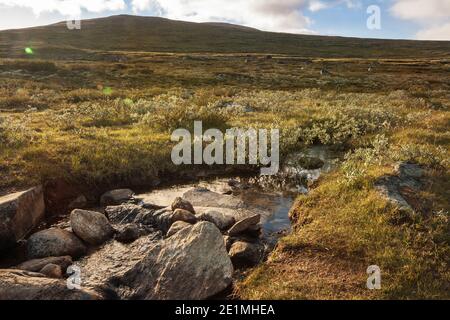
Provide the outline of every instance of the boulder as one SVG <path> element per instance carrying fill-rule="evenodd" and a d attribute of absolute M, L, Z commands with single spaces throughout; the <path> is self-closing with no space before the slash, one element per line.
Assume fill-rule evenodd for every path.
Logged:
<path fill-rule="evenodd" d="M 50 278 L 59 279 L 63 277 L 63 273 L 62 268 L 58 265 L 52 264 L 48 264 L 39 271 L 39 273 L 43 274 L 48 277 Z"/>
<path fill-rule="evenodd" d="M 168 238 L 185 228 L 193 226 L 192 225 L 192 224 L 182 221 L 176 221 L 176 222 L 172 224 L 172 225 L 167 233 L 166 237 Z"/>
<path fill-rule="evenodd" d="M 102 206 L 117 205 L 121 204 L 130 200 L 133 198 L 134 193 L 132 190 L 128 189 L 115 189 L 117 190 L 112 190 L 107 192 L 102 195 L 100 199 L 100 203 Z"/>
<path fill-rule="evenodd" d="M 117 206 L 110 206 L 106 207 L 105 212 L 108 219 L 112 224 L 126 224 L 131 223 L 135 220 L 138 215 L 145 215 L 151 212 L 151 210 L 146 209 L 140 206 L 133 204 L 125 204 Z"/>
<path fill-rule="evenodd" d="M 261 217 L 258 213 L 247 218 L 240 220 L 229 229 L 228 234 L 231 236 L 235 236 L 246 231 L 254 226 L 259 224 Z"/>
<path fill-rule="evenodd" d="M 51 257 L 39 259 L 35 259 L 24 262 L 17 266 L 16 269 L 18 269 L 33 272 L 38 272 L 44 267 L 49 264 L 57 265 L 61 267 L 61 269 L 65 272 L 66 269 L 71 265 L 72 265 L 72 258 L 69 256 L 62 256 L 60 257 Z"/>
<path fill-rule="evenodd" d="M 28 258 L 31 259 L 60 256 L 70 256 L 75 259 L 78 258 L 86 253 L 86 248 L 82 241 L 69 231 L 55 228 L 44 230 L 34 234 L 27 240 L 27 248 Z"/>
<path fill-rule="evenodd" d="M 190 202 L 179 197 L 177 197 L 174 201 L 171 206 L 172 211 L 174 211 L 177 209 L 182 209 L 190 212 L 195 215 L 195 211 L 192 204 Z"/>
<path fill-rule="evenodd" d="M 94 245 L 99 245 L 103 243 L 112 237 L 114 233 L 114 230 L 105 215 L 97 212 L 96 212 L 77 209 L 71 212 L 70 221 L 71 227 L 74 233 L 80 238 L 87 243 Z"/>
<path fill-rule="evenodd" d="M 68 207 L 69 210 L 80 209 L 86 208 L 88 204 L 88 200 L 87 199 L 84 195 L 80 195 L 69 204 Z"/>
<path fill-rule="evenodd" d="M 232 216 L 223 212 L 223 211 L 211 209 L 208 209 L 197 215 L 198 219 L 203 221 L 207 221 L 212 223 L 216 225 L 220 230 L 226 230 L 228 229 L 235 224 L 235 218 Z"/>
<path fill-rule="evenodd" d="M 89 288 L 101 291 L 104 297 L 123 299 L 176 300 L 184 299 L 188 300 L 207 299 L 219 293 L 231 285 L 232 279 L 233 267 L 230 259 L 226 251 L 221 233 L 214 225 L 208 222 L 202 222 L 190 227 L 185 228 L 166 240 L 156 241 L 152 235 L 141 238 L 128 246 L 114 241 L 107 244 L 92 255 L 81 260 L 78 264 L 82 271 L 83 277 L 83 285 Z"/>
<path fill-rule="evenodd" d="M 172 217 L 172 221 L 173 223 L 179 221 L 188 222 L 186 223 L 195 224 L 197 221 L 197 219 L 195 215 L 189 211 L 182 209 L 177 209 L 173 212 Z"/>
<path fill-rule="evenodd" d="M 100 296 L 94 292 L 82 289 L 83 290 L 69 290 L 67 287 L 66 281 L 55 279 L 46 278 L 44 275 L 21 270 L 7 269 L 9 270 L 0 270 L 0 300 L 96 300 L 100 298 Z"/>
<path fill-rule="evenodd" d="M 262 245 L 258 244 L 245 242 L 241 241 L 238 241 L 233 243 L 229 251 L 230 258 L 235 268 L 239 268 L 252 267 L 260 263 L 263 257 L 264 253 L 264 249 Z"/>
<path fill-rule="evenodd" d="M 45 208 L 43 192 L 43 188 L 39 186 L 28 190 L 0 197 L 0 251 L 13 247 L 17 242 L 27 236 L 32 230 L 38 226 L 45 216 Z"/>

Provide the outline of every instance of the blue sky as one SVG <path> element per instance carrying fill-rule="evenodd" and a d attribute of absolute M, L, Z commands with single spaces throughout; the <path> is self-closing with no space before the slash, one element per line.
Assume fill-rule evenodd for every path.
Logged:
<path fill-rule="evenodd" d="M 174 19 L 198 22 L 214 21 L 219 22 L 229 22 L 249 26 L 268 31 L 379 38 L 443 40 L 450 40 L 450 0 L 40 0 L 36 1 L 24 0 L 0 0 L 0 29 L 20 28 L 48 24 L 76 17 L 83 19 L 120 14 L 131 14 L 151 16 L 160 16 Z M 367 8 L 374 5 L 380 10 L 380 16 L 367 13 Z M 379 23 L 380 28 L 367 28 L 367 22 L 369 18 Z"/>

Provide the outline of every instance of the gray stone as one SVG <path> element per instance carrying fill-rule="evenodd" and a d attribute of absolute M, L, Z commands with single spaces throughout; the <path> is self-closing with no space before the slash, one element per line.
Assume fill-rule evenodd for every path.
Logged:
<path fill-rule="evenodd" d="M 262 245 L 240 241 L 238 241 L 233 243 L 230 250 L 229 249 L 229 254 L 235 268 L 239 268 L 252 267 L 260 263 L 263 257 L 264 253 L 264 248 Z"/>
<path fill-rule="evenodd" d="M 177 197 L 174 201 L 171 206 L 172 211 L 174 211 L 177 209 L 182 209 L 190 212 L 195 215 L 195 211 L 192 204 L 188 201 L 179 197 Z"/>
<path fill-rule="evenodd" d="M 208 221 L 215 224 L 220 230 L 226 230 L 228 229 L 235 224 L 235 219 L 232 215 L 227 214 L 220 210 L 215 210 L 214 208 L 208 209 L 201 208 L 202 212 L 197 215 L 198 219 L 204 221 Z M 196 208 L 197 212 L 198 211 L 200 210 Z"/>
<path fill-rule="evenodd" d="M 177 300 L 184 299 L 188 300 L 207 299 L 219 293 L 228 287 L 232 283 L 233 266 L 225 248 L 221 233 L 214 225 L 208 222 L 202 222 L 193 226 L 185 228 L 166 240 L 156 241 L 149 236 L 141 238 L 129 245 L 124 245 L 114 241 L 107 244 L 92 255 L 81 260 L 78 264 L 83 273 L 83 286 L 103 292 L 103 297 L 112 297 L 120 299 Z"/>
<path fill-rule="evenodd" d="M 82 241 L 72 233 L 61 229 L 53 228 L 41 231 L 34 234 L 27 240 L 27 248 L 28 258 L 31 259 L 60 256 L 64 256 L 68 255 L 75 259 L 78 258 L 86 253 L 86 248 Z"/>
<path fill-rule="evenodd" d="M 0 251 L 6 249 L 13 247 L 17 242 L 25 237 L 34 229 L 38 226 L 45 216 L 45 207 L 42 187 L 40 186 L 28 190 L 0 197 Z"/>
<path fill-rule="evenodd" d="M 69 290 L 65 281 L 58 279 L 53 279 L 47 278 L 43 275 L 38 273 L 31 273 L 27 271 L 19 270 L 10 269 L 6 270 L 0 270 L 0 300 L 96 300 L 101 297 L 93 291 L 81 290 Z"/>
<path fill-rule="evenodd" d="M 167 238 L 170 237 L 183 229 L 192 226 L 192 224 L 182 221 L 178 221 L 174 223 L 173 223 L 166 235 Z"/>
<path fill-rule="evenodd" d="M 68 210 L 79 209 L 83 209 L 87 207 L 88 203 L 88 201 L 84 195 L 81 195 L 74 200 L 68 205 Z"/>
<path fill-rule="evenodd" d="M 74 233 L 80 238 L 87 243 L 94 245 L 99 245 L 103 243 L 112 237 L 114 233 L 114 230 L 105 215 L 97 212 L 96 212 L 77 209 L 72 211 L 70 218 L 71 227 Z"/>
<path fill-rule="evenodd" d="M 71 257 L 69 256 L 62 256 L 60 257 L 49 257 L 40 259 L 36 259 L 30 260 L 20 264 L 15 268 L 17 269 L 24 270 L 32 272 L 38 272 L 44 267 L 49 264 L 57 265 L 61 267 L 64 272 L 73 262 Z"/>
<path fill-rule="evenodd" d="M 132 190 L 128 189 L 115 189 L 117 190 L 112 190 L 105 193 L 101 196 L 100 203 L 102 206 L 117 205 L 121 204 L 130 200 L 133 198 L 134 193 Z"/>
<path fill-rule="evenodd" d="M 135 241 L 141 237 L 149 234 L 155 231 L 151 229 L 150 228 L 133 223 L 131 223 L 121 227 L 116 235 L 115 239 L 120 242 L 125 243 L 131 243 Z"/>
<path fill-rule="evenodd" d="M 125 224 L 130 223 L 134 221 L 138 215 L 145 215 L 152 211 L 139 206 L 134 204 L 124 204 L 117 206 L 109 206 L 104 210 L 107 216 L 109 221 L 113 224 Z"/>
<path fill-rule="evenodd" d="M 261 217 L 258 213 L 254 215 L 239 221 L 235 224 L 229 229 L 228 234 L 231 236 L 235 236 L 246 231 L 252 227 L 258 224 L 259 224 Z"/>
<path fill-rule="evenodd" d="M 228 195 L 220 194 L 209 190 L 205 188 L 195 188 L 183 194 L 183 199 L 190 202 L 194 207 L 204 207 L 223 208 L 234 209 L 245 208 L 244 202 L 238 198 Z"/>

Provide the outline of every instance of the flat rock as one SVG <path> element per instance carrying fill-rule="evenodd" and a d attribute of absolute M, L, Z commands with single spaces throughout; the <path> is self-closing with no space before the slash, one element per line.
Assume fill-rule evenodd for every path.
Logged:
<path fill-rule="evenodd" d="M 17 269 L 33 272 L 38 272 L 44 267 L 49 264 L 52 264 L 60 266 L 64 272 L 73 262 L 71 257 L 69 256 L 63 256 L 59 257 L 50 257 L 39 259 L 35 259 L 27 261 L 18 265 L 16 268 Z"/>
<path fill-rule="evenodd" d="M 134 204 L 124 204 L 122 205 L 114 206 L 110 206 L 106 207 L 105 212 L 108 219 L 112 224 L 126 224 L 134 222 L 138 215 L 145 215 L 152 211 L 139 206 Z"/>
<path fill-rule="evenodd" d="M 235 224 L 229 229 L 228 234 L 231 236 L 235 236 L 244 232 L 259 224 L 261 217 L 258 213 L 249 217 L 239 221 Z"/>
<path fill-rule="evenodd" d="M 64 230 L 55 228 L 51 228 L 33 234 L 27 241 L 27 250 L 28 258 L 31 259 L 60 256 L 70 256 L 75 259 L 78 258 L 86 253 L 86 248 L 82 241 L 71 232 Z"/>
<path fill-rule="evenodd" d="M 71 227 L 73 231 L 79 238 L 88 243 L 92 245 L 99 245 L 103 243 L 112 237 L 114 233 L 114 230 L 105 215 L 97 212 L 77 209 L 73 210 L 70 216 L 70 221 Z"/>
<path fill-rule="evenodd" d="M 69 290 L 65 280 L 46 278 L 44 275 L 21 270 L 7 269 L 9 270 L 0 270 L 0 300 L 96 300 L 101 299 L 99 295 L 92 291 L 86 290 Z"/>
<path fill-rule="evenodd" d="M 128 189 L 115 189 L 117 190 L 112 190 L 107 192 L 102 195 L 100 199 L 100 203 L 102 206 L 117 205 L 121 204 L 130 200 L 133 198 L 134 193 L 132 190 Z"/>
<path fill-rule="evenodd" d="M 27 236 L 32 230 L 38 226 L 45 216 L 45 206 L 43 192 L 43 188 L 39 186 L 28 190 L 0 197 L 0 251 L 13 247 L 17 242 Z"/>
<path fill-rule="evenodd" d="M 233 267 L 230 259 L 226 251 L 221 233 L 214 225 L 208 222 L 201 222 L 193 226 L 185 228 L 166 240 L 156 241 L 149 236 L 141 238 L 129 245 L 124 245 L 114 241 L 107 244 L 101 249 L 92 255 L 81 260 L 78 264 L 83 275 L 83 284 L 87 288 L 99 290 L 106 298 L 160 300 L 197 300 L 206 299 L 219 293 L 228 287 L 232 281 Z"/>
<path fill-rule="evenodd" d="M 234 209 L 245 208 L 244 202 L 239 198 L 214 192 L 208 189 L 204 188 L 194 188 L 183 194 L 183 199 L 190 202 L 194 207 L 206 207 L 223 208 Z"/>

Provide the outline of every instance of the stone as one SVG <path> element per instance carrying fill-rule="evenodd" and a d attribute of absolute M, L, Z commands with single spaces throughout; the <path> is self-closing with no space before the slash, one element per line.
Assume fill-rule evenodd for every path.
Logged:
<path fill-rule="evenodd" d="M 244 202 L 239 198 L 228 195 L 220 194 L 212 191 L 205 188 L 194 188 L 183 194 L 183 199 L 191 203 L 195 207 L 206 207 L 221 208 L 234 209 L 245 208 Z"/>
<path fill-rule="evenodd" d="M 218 210 L 217 211 L 213 209 L 209 209 L 197 215 L 198 219 L 204 221 L 208 221 L 215 224 L 220 230 L 226 230 L 228 229 L 235 224 L 235 218 L 232 216 Z"/>
<path fill-rule="evenodd" d="M 71 290 L 67 288 L 67 284 L 65 280 L 47 278 L 43 275 L 38 273 L 31 273 L 27 271 L 19 270 L 10 269 L 6 270 L 0 270 L 0 300 L 97 300 L 101 297 L 95 292 L 82 289 L 83 290 Z"/>
<path fill-rule="evenodd" d="M 60 257 L 50 257 L 39 259 L 35 259 L 27 261 L 16 266 L 16 270 L 17 269 L 33 272 L 38 272 L 44 267 L 47 265 L 51 264 L 60 266 L 63 271 L 65 272 L 65 271 L 69 266 L 73 264 L 72 258 L 69 256 L 62 256 Z"/>
<path fill-rule="evenodd" d="M 39 273 L 43 274 L 48 277 L 50 278 L 59 279 L 63 277 L 63 273 L 62 268 L 58 265 L 52 264 L 48 264 L 39 271 Z"/>
<path fill-rule="evenodd" d="M 405 162 L 401 162 L 396 165 L 395 171 L 399 176 L 399 177 L 404 179 L 407 178 L 419 179 L 423 177 L 424 173 L 424 171 L 422 167 L 416 164 Z"/>
<path fill-rule="evenodd" d="M 229 236 L 228 237 L 227 235 L 223 236 L 224 243 L 227 251 L 228 253 L 229 251 L 230 250 L 232 245 L 235 240 L 235 239 Z"/>
<path fill-rule="evenodd" d="M 42 222 L 45 216 L 45 208 L 43 192 L 43 188 L 39 186 L 28 190 L 0 197 L 0 251 L 12 248 L 17 242 L 25 237 Z"/>
<path fill-rule="evenodd" d="M 128 189 L 115 189 L 117 190 L 112 190 L 107 192 L 102 195 L 100 199 L 100 203 L 102 206 L 117 205 L 121 204 L 130 200 L 132 200 L 134 193 L 132 190 Z"/>
<path fill-rule="evenodd" d="M 264 253 L 264 247 L 258 244 L 245 242 L 241 241 L 238 241 L 233 243 L 229 251 L 230 258 L 235 268 L 243 268 L 256 266 L 262 260 Z"/>
<path fill-rule="evenodd" d="M 173 223 L 166 235 L 167 238 L 170 237 L 183 229 L 192 226 L 192 224 L 182 221 L 175 221 L 177 222 Z"/>
<path fill-rule="evenodd" d="M 116 240 L 123 243 L 131 243 L 135 241 L 141 237 L 147 235 L 152 232 L 152 230 L 134 223 L 130 223 L 122 227 L 118 232 L 115 237 Z"/>
<path fill-rule="evenodd" d="M 174 201 L 171 206 L 172 211 L 174 211 L 177 209 L 182 209 L 190 212 L 195 215 L 195 211 L 193 206 L 190 202 L 179 197 L 177 197 Z"/>
<path fill-rule="evenodd" d="M 27 240 L 27 250 L 28 258 L 31 259 L 60 256 L 70 256 L 75 259 L 80 257 L 86 253 L 86 248 L 82 241 L 69 231 L 55 228 L 44 230 L 34 234 Z"/>
<path fill-rule="evenodd" d="M 105 215 L 97 212 L 77 209 L 73 210 L 70 216 L 70 221 L 71 227 L 74 233 L 80 238 L 87 243 L 93 245 L 99 245 L 103 243 L 112 237 L 114 233 L 114 230 Z"/>
<path fill-rule="evenodd" d="M 189 211 L 182 209 L 177 209 L 173 212 L 172 217 L 172 223 L 179 221 L 188 222 L 186 223 L 195 224 L 197 221 L 197 219 L 195 215 Z"/>
<path fill-rule="evenodd" d="M 258 224 L 259 224 L 261 217 L 258 213 L 249 217 L 239 221 L 230 228 L 228 232 L 228 235 L 233 236 L 235 236 L 246 231 L 252 227 Z"/>
<path fill-rule="evenodd" d="M 145 215 L 151 212 L 151 210 L 146 209 L 140 206 L 133 204 L 125 204 L 121 205 L 115 206 L 110 206 L 106 207 L 105 212 L 108 219 L 112 224 L 126 224 L 134 222 L 138 215 Z"/>
<path fill-rule="evenodd" d="M 68 205 L 68 210 L 81 209 L 82 209 L 86 208 L 88 204 L 88 200 L 87 199 L 84 195 L 80 195 L 75 199 Z"/>
<path fill-rule="evenodd" d="M 139 239 L 133 243 L 128 245 L 121 244 L 115 241 L 107 243 L 104 247 L 77 263 L 83 272 L 83 286 L 99 292 L 106 298 L 138 300 L 200 300 L 209 298 L 214 296 L 230 286 L 232 282 L 233 268 L 231 261 L 226 251 L 221 233 L 214 225 L 208 222 L 202 222 L 183 229 L 168 239 L 162 240 L 156 239 L 151 235 Z"/>

